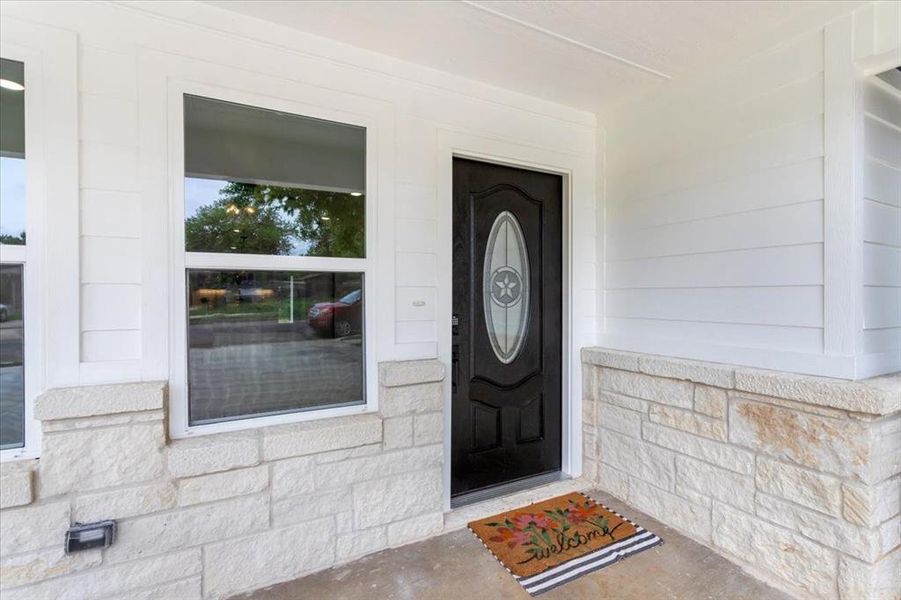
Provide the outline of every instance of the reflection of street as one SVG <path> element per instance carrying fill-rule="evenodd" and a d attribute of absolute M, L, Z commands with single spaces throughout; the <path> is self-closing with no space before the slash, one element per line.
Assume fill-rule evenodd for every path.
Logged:
<path fill-rule="evenodd" d="M 0 447 L 12 447 L 21 446 L 23 441 L 24 401 L 24 370 L 22 365 L 23 357 L 23 324 L 21 320 L 10 320 L 0 324 Z"/>
<path fill-rule="evenodd" d="M 21 446 L 23 441 L 24 381 L 23 370 L 22 366 L 1 366 L 0 371 L 0 448 Z"/>
<path fill-rule="evenodd" d="M 11 364 L 21 364 L 23 351 L 23 322 L 20 320 L 12 320 L 0 323 L 0 364 L 4 365 Z"/>
<path fill-rule="evenodd" d="M 189 376 L 191 415 L 192 422 L 215 420 L 246 414 L 256 414 L 362 401 L 363 366 L 360 336 L 337 339 L 320 339 L 305 322 L 279 323 L 270 318 L 265 320 L 218 320 L 211 323 L 193 320 L 190 329 L 190 363 Z"/>

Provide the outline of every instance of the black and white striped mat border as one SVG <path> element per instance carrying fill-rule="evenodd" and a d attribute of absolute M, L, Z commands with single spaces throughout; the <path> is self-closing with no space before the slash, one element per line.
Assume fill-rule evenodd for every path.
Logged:
<path fill-rule="evenodd" d="M 615 543 L 588 554 L 573 559 L 530 577 L 521 577 L 514 575 L 490 549 L 486 544 L 482 544 L 530 595 L 535 596 L 560 586 L 581 576 L 611 565 L 622 559 L 661 544 L 662 540 L 656 535 L 603 504 L 596 502 L 603 508 L 634 525 L 637 529 L 634 534 Z M 481 541 L 481 540 L 470 527 L 471 532 Z"/>

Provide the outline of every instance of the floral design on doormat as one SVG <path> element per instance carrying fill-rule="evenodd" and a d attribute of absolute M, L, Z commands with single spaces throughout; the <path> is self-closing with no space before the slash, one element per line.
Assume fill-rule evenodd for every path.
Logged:
<path fill-rule="evenodd" d="M 580 493 L 574 492 L 469 523 L 469 528 L 495 557 L 531 595 L 538 594 L 592 571 L 599 569 L 660 543 L 660 538 L 625 517 Z"/>
<path fill-rule="evenodd" d="M 535 512 L 520 512 L 512 514 L 501 522 L 486 522 L 484 526 L 496 528 L 497 535 L 487 538 L 493 542 L 505 543 L 510 550 L 518 546 L 523 546 L 528 557 L 517 563 L 522 564 L 535 560 L 546 559 L 552 556 L 583 545 L 600 536 L 606 536 L 612 542 L 617 540 L 614 534 L 616 530 L 629 522 L 621 520 L 612 527 L 606 511 L 599 505 L 586 498 L 578 500 L 567 496 L 565 508 L 545 509 L 539 513 Z M 587 525 L 589 530 L 573 529 L 581 525 Z"/>

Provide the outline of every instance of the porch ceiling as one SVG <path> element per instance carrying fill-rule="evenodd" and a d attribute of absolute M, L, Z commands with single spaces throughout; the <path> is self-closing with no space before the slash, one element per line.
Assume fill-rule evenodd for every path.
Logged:
<path fill-rule="evenodd" d="M 699 68 L 715 63 L 738 59 L 756 49 L 805 32 L 863 3 L 855 1 L 689 1 L 642 1 L 630 2 L 567 0 L 541 2 L 532 0 L 382 1 L 361 2 L 209 0 L 209 4 L 441 70 L 585 110 L 596 111 L 639 94 L 648 93 L 672 83 Z"/>

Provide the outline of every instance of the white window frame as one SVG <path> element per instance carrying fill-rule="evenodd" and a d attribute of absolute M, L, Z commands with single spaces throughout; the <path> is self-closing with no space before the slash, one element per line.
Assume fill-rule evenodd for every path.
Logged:
<path fill-rule="evenodd" d="M 4 41 L 0 43 L 0 54 L 2 58 L 25 63 L 25 193 L 26 245 L 0 245 L 0 263 L 23 266 L 24 353 L 24 443 L 22 447 L 0 450 L 0 462 L 39 457 L 41 445 L 41 423 L 34 418 L 34 400 L 43 391 L 44 373 L 43 348 L 43 333 L 45 309 L 45 296 L 40 289 L 44 240 L 46 163 L 44 153 L 44 133 L 40 110 L 43 105 L 43 70 L 40 52 Z"/>
<path fill-rule="evenodd" d="M 374 279 L 376 275 L 377 161 L 376 121 L 370 117 L 306 103 L 300 99 L 269 96 L 250 91 L 195 82 L 170 79 L 168 87 L 168 153 L 171 272 L 170 287 L 170 434 L 174 439 L 341 416 L 375 412 L 378 408 L 378 389 L 376 347 L 376 297 Z M 187 94 L 366 128 L 365 258 L 346 258 L 185 252 L 184 218 L 184 98 Z M 193 426 L 189 424 L 189 401 L 187 391 L 188 362 L 186 269 L 216 269 L 290 271 L 362 272 L 364 280 L 364 402 L 358 405 L 305 410 L 275 415 L 238 417 L 233 420 Z"/>

